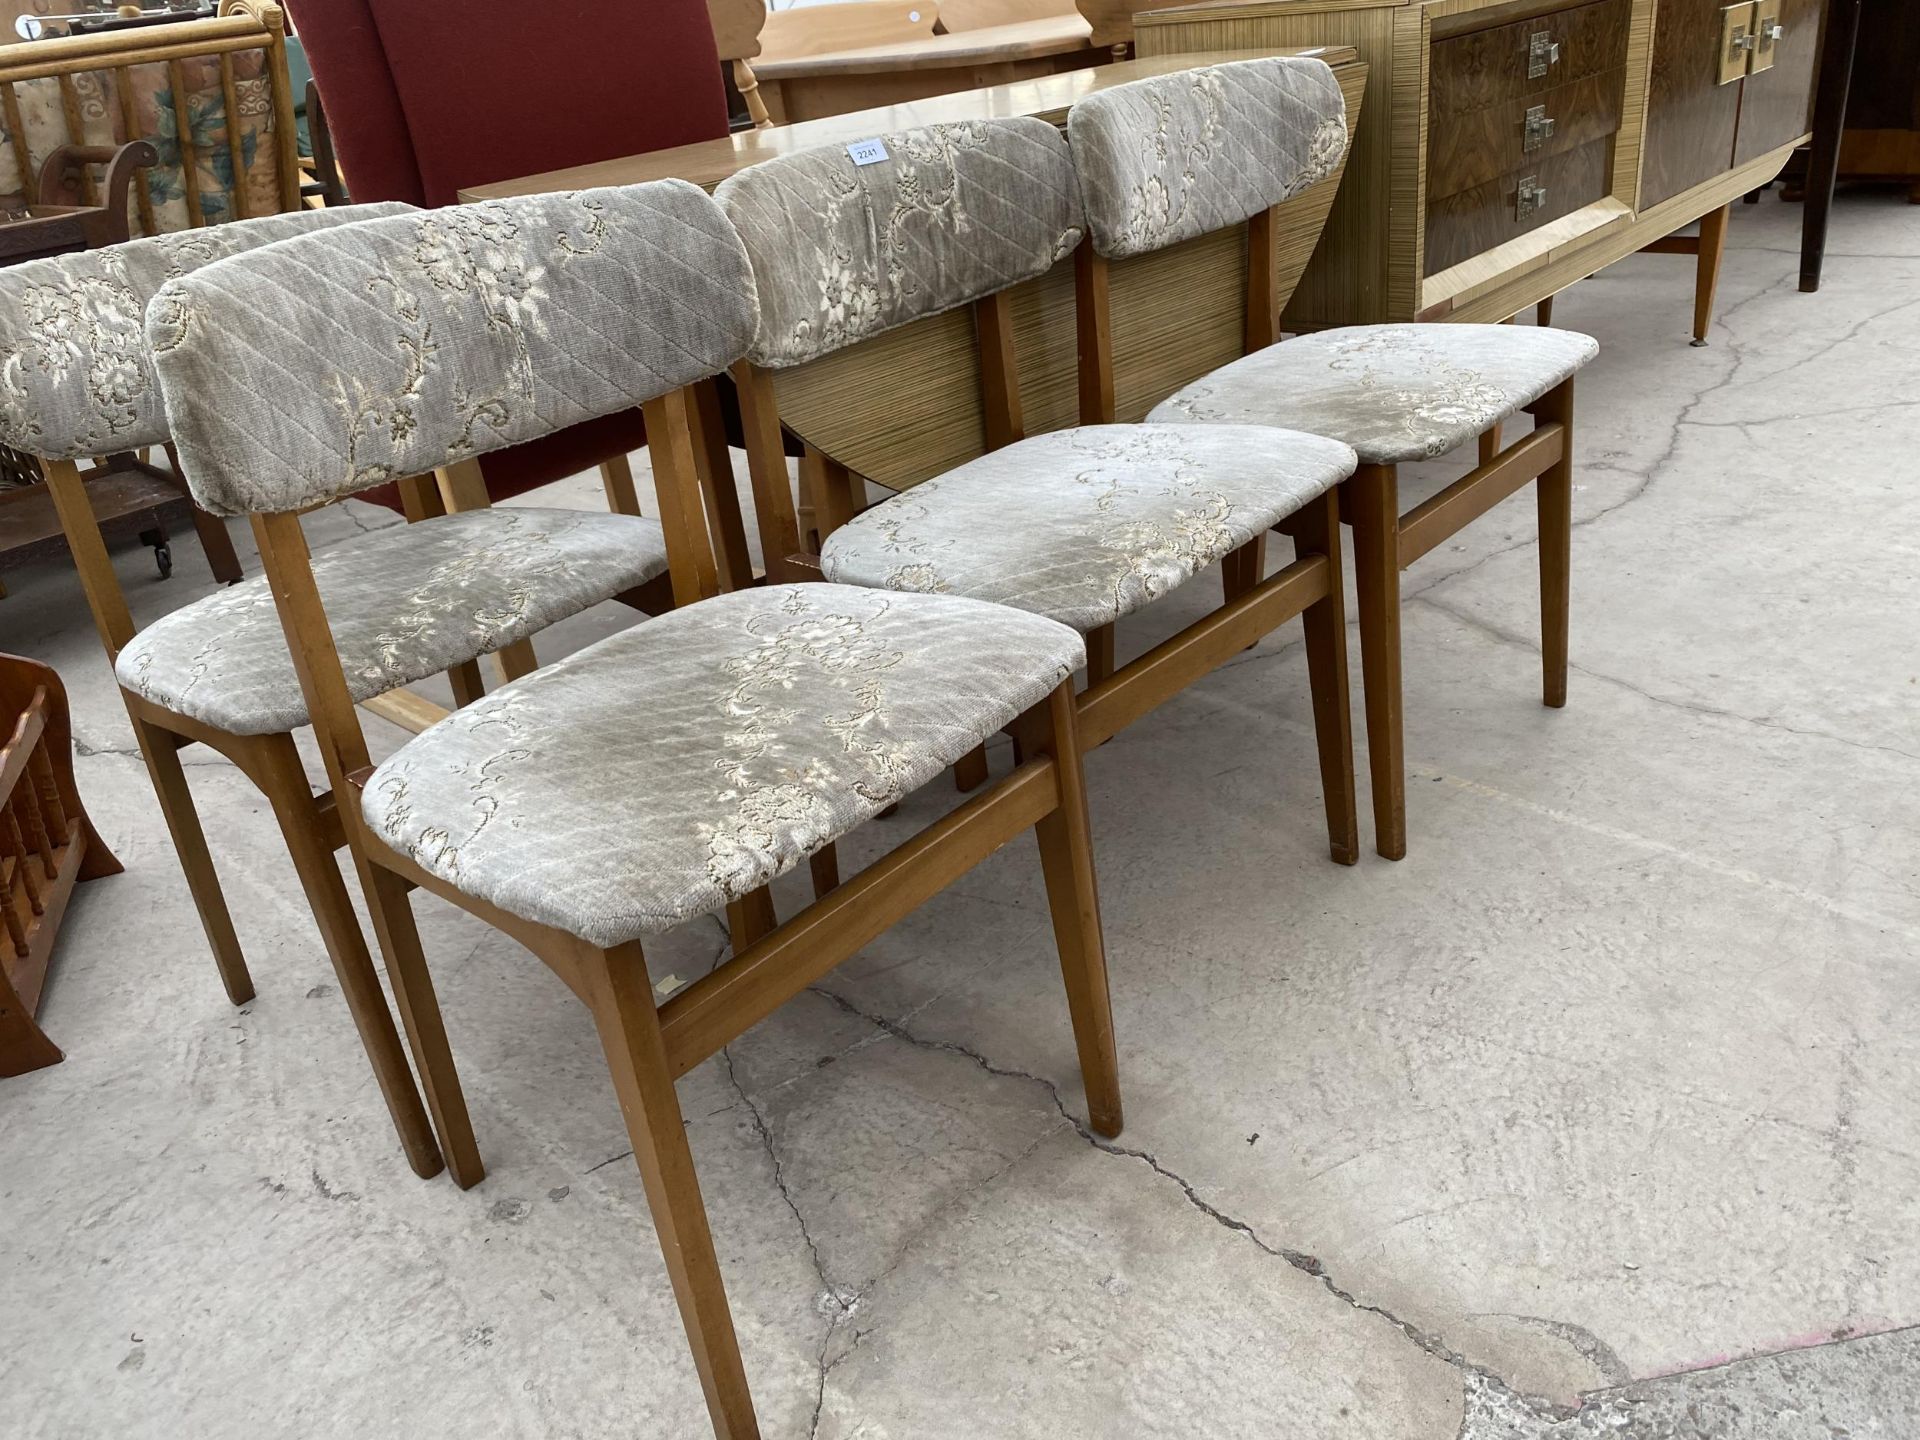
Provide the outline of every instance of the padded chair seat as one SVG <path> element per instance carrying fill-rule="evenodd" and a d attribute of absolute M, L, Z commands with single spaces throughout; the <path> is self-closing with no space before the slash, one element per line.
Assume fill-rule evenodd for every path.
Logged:
<path fill-rule="evenodd" d="M 668 569 L 664 536 L 653 519 L 598 512 L 529 508 L 476 510 L 381 530 L 314 556 L 314 570 L 354 699 L 369 698 L 496 650 L 651 579 Z M 120 653 L 115 672 L 124 688 L 178 713 L 242 736 L 286 732 L 308 724 L 307 709 L 268 583 L 259 577 L 173 612 L 144 630 Z"/>
<path fill-rule="evenodd" d="M 1145 607 L 1351 475 L 1355 456 L 1345 444 L 1260 426 L 1103 426 L 1082 427 L 1035 436 L 995 451 L 884 502 L 835 531 L 823 545 L 822 568 L 829 580 L 889 590 L 965 595 L 1048 616 L 1085 633 Z"/>
<path fill-rule="evenodd" d="M 1363 464 L 1390 465 L 1434 457 L 1453 450 L 1547 394 L 1599 354 L 1597 341 L 1577 332 L 1534 326 L 1435 323 L 1350 327 L 1298 336 L 1229 364 L 1164 401 L 1147 418 L 1154 423 L 1272 424 L 1335 438 L 1353 446 Z"/>
<path fill-rule="evenodd" d="M 1081 639 L 1063 626 L 1005 608 L 945 597 L 905 596 L 818 583 L 753 589 L 703 601 L 626 630 L 500 689 L 414 738 L 373 773 L 361 799 L 366 820 L 386 843 L 471 896 L 607 948 L 714 911 L 770 881 L 932 778 L 1048 694 L 1085 659 Z"/>

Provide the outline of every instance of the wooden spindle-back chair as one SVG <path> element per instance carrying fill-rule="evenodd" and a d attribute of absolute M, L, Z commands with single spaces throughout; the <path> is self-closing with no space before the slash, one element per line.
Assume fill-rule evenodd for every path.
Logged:
<path fill-rule="evenodd" d="M 285 51 L 285 20 L 279 6 L 257 0 L 223 0 L 216 18 L 68 36 L 0 46 L 0 108 L 26 203 L 37 203 L 39 161 L 58 144 L 91 147 L 144 139 L 162 144 L 161 165 L 137 175 L 133 186 L 138 233 L 152 235 L 175 226 L 162 221 L 159 179 L 178 170 L 185 222 L 190 227 L 300 208 L 296 122 Z M 22 90 L 57 86 L 64 135 L 39 136 L 26 122 Z M 136 79 L 164 76 L 169 110 L 152 130 L 139 114 Z M 190 85 L 191 74 L 211 59 L 218 72 L 218 125 Z M 232 122 L 244 113 L 241 92 L 265 85 L 265 114 L 257 131 Z M 87 204 L 101 203 L 102 182 L 89 167 L 82 181 Z M 199 178 L 203 162 L 225 181 L 222 191 L 204 193 Z M 257 56 L 258 76 L 241 76 L 239 65 Z M 89 109 L 100 110 L 110 91 L 113 114 L 88 118 Z M 256 195 L 252 179 L 271 176 Z"/>

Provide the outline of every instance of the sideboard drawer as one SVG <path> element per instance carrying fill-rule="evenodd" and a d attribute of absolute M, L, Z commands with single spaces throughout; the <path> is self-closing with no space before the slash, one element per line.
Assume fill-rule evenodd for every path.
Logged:
<path fill-rule="evenodd" d="M 1608 136 L 1449 196 L 1430 197 L 1426 215 L 1424 273 L 1430 276 L 1605 197 L 1610 191 L 1613 138 Z M 1544 192 L 1536 203 L 1524 203 L 1523 191 Z"/>
<path fill-rule="evenodd" d="M 1575 81 L 1535 95 L 1522 96 L 1477 110 L 1434 116 L 1429 135 L 1427 190 L 1430 197 L 1449 196 L 1617 133 L 1620 126 L 1626 73 L 1622 67 Z"/>
<path fill-rule="evenodd" d="M 1437 40 L 1431 46 L 1430 117 L 1480 109 L 1522 96 L 1533 96 L 1625 65 L 1630 0 L 1600 0 L 1519 22 Z"/>

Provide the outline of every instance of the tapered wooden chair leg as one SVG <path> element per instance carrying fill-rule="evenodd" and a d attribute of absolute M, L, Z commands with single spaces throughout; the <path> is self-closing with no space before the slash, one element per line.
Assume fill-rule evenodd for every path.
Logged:
<path fill-rule="evenodd" d="M 1401 860 L 1406 851 L 1397 477 L 1394 467 L 1362 465 L 1345 487 L 1350 498 L 1355 552 L 1355 579 L 1360 623 L 1363 685 L 1377 852 L 1386 859 Z"/>
<path fill-rule="evenodd" d="M 237 1006 L 255 999 L 255 992 L 214 866 L 173 737 L 130 715 L 134 735 L 147 764 L 158 801 L 230 1002 Z"/>
<path fill-rule="evenodd" d="M 759 1435 L 743 1363 L 675 1088 L 641 947 L 636 943 L 608 952 L 583 946 L 581 972 L 624 1116 L 656 1230 L 715 1431 L 720 1440 L 748 1440 Z"/>
<path fill-rule="evenodd" d="M 1086 669 L 1087 685 L 1089 689 L 1110 679 L 1116 670 L 1116 625 L 1110 622 L 1087 632 L 1084 638 L 1088 657 Z M 1243 567 L 1249 563 L 1243 555 L 1241 563 Z M 1232 554 L 1242 554 L 1238 550 Z"/>
<path fill-rule="evenodd" d="M 1478 437 L 1478 464 L 1485 465 L 1491 463 L 1499 454 L 1503 446 L 1503 426 L 1497 422 Z"/>
<path fill-rule="evenodd" d="M 1259 584 L 1264 577 L 1266 566 L 1266 536 L 1264 531 L 1247 544 L 1229 553 L 1222 561 L 1223 596 L 1226 603 L 1231 603 Z"/>
<path fill-rule="evenodd" d="M 983 785 L 991 777 L 986 747 L 982 744 L 965 755 L 954 765 L 954 778 L 956 789 L 961 793 L 969 793 Z"/>
<path fill-rule="evenodd" d="M 1566 430 L 1562 458 L 1537 478 L 1537 495 L 1542 600 L 1543 703 L 1555 709 L 1566 705 L 1568 676 L 1572 528 L 1574 424 L 1573 383 L 1570 379 L 1533 407 L 1539 423 L 1560 423 Z"/>
<path fill-rule="evenodd" d="M 1294 534 L 1295 557 L 1324 553 L 1329 561 L 1329 595 L 1307 608 L 1302 617 L 1331 858 L 1338 864 L 1357 864 L 1360 848 L 1352 744 L 1344 582 L 1336 490 L 1303 510 Z"/>
<path fill-rule="evenodd" d="M 837 848 L 831 843 L 822 847 L 811 856 L 809 862 L 810 875 L 815 899 L 820 899 L 838 887 L 840 881 Z"/>
<path fill-rule="evenodd" d="M 511 643 L 494 654 L 492 658 L 497 672 L 502 682 L 506 683 L 532 673 L 539 666 L 531 639 L 523 639 Z"/>
<path fill-rule="evenodd" d="M 1120 1134 L 1123 1120 L 1114 1031 L 1083 778 L 1078 744 L 1075 704 L 1069 683 L 1056 690 L 1047 704 L 1049 731 L 1036 739 L 1053 757 L 1059 779 L 1059 805 L 1035 825 L 1044 878 L 1088 1105 L 1090 1127 L 1108 1138 Z"/>
<path fill-rule="evenodd" d="M 455 709 L 463 708 L 485 697 L 484 681 L 478 661 L 466 661 L 451 667 L 447 673 L 454 699 Z"/>
<path fill-rule="evenodd" d="M 770 887 L 761 887 L 727 906 L 727 921 L 730 943 L 734 954 L 738 955 L 776 928 L 779 923 Z"/>
<path fill-rule="evenodd" d="M 426 1104 L 449 1171 L 460 1188 L 470 1189 L 486 1176 L 412 910 L 408 888 L 396 875 L 356 854 L 356 866 L 411 1050 L 422 1081 Z"/>
<path fill-rule="evenodd" d="M 363 1047 L 412 1169 L 424 1179 L 438 1175 L 445 1167 L 363 933 L 348 896 L 334 852 L 323 842 L 321 818 L 292 737 L 281 735 L 264 740 L 260 745 L 263 786 L 274 811 Z"/>

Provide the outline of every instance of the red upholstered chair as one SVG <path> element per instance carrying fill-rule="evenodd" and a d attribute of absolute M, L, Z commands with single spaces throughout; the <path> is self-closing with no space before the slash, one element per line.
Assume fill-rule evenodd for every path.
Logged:
<path fill-rule="evenodd" d="M 353 201 L 398 200 L 429 206 L 453 204 L 464 187 L 726 136 L 729 116 L 706 0 L 545 0 L 537 6 L 516 0 L 287 0 L 322 97 L 336 154 Z M 638 410 L 571 428 L 542 441 L 487 455 L 481 462 L 492 498 L 503 499 L 599 464 L 624 468 L 624 455 L 646 443 Z"/>

